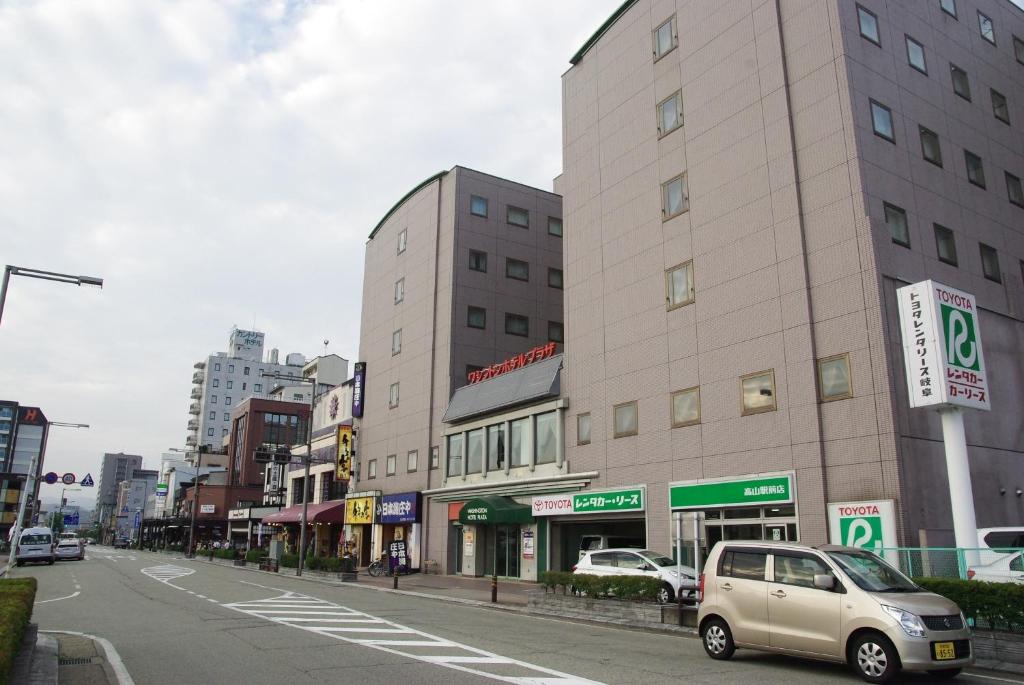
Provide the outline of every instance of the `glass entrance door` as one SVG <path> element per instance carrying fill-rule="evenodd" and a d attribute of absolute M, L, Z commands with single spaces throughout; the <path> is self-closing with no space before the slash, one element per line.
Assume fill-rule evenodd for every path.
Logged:
<path fill-rule="evenodd" d="M 514 578 L 518 578 L 520 573 L 519 567 L 520 553 L 520 529 L 518 524 L 499 524 L 494 527 L 493 575 Z"/>

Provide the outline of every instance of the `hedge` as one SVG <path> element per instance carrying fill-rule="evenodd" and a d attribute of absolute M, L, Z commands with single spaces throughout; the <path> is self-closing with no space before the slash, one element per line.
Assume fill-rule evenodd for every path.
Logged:
<path fill-rule="evenodd" d="M 541 572 L 539 581 L 548 589 L 554 590 L 560 586 L 563 594 L 570 592 L 593 598 L 610 597 L 626 600 L 655 600 L 664 583 L 661 579 L 644 576 L 603 576 L 565 572 Z"/>
<path fill-rule="evenodd" d="M 19 650 L 24 633 L 32 614 L 34 599 L 37 589 L 37 579 L 33 577 L 13 579 L 0 579 L 0 685 L 7 685 L 12 663 Z"/>
<path fill-rule="evenodd" d="M 251 549 L 246 552 L 245 557 L 245 561 L 252 563 L 257 563 L 264 557 L 268 556 L 268 552 L 266 550 L 258 549 Z"/>
<path fill-rule="evenodd" d="M 913 581 L 927 590 L 943 596 L 956 603 L 968 619 L 972 619 L 976 626 L 983 625 L 995 630 L 1014 632 L 1024 631 L 1024 584 L 991 582 L 943 578 L 917 578 Z"/>
<path fill-rule="evenodd" d="M 298 554 L 293 554 L 283 553 L 280 558 L 279 562 L 281 566 L 288 568 L 297 568 L 298 564 Z"/>

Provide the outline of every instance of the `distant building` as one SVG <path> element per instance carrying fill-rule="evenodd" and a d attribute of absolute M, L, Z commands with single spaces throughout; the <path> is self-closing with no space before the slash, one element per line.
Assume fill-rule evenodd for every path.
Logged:
<path fill-rule="evenodd" d="M 119 453 L 105 453 L 97 482 L 97 491 L 96 508 L 100 512 L 101 520 L 116 514 L 120 483 L 133 477 L 133 473 L 142 467 L 142 457 L 138 455 Z"/>

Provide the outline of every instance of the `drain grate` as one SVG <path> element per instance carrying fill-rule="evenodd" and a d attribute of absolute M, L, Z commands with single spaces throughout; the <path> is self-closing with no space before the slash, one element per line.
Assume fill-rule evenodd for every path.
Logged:
<path fill-rule="evenodd" d="M 62 666 L 85 665 L 94 663 L 94 658 L 60 658 L 57 665 Z"/>

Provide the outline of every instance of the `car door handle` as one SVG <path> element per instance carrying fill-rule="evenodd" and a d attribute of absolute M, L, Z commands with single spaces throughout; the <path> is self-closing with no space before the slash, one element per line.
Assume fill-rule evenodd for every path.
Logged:
<path fill-rule="evenodd" d="M 727 591 L 731 591 L 733 589 L 731 584 L 729 583 L 724 583 L 720 588 Z"/>
<path fill-rule="evenodd" d="M 774 592 L 769 593 L 778 598 L 783 598 L 787 596 L 785 592 L 781 590 L 778 590 Z"/>

